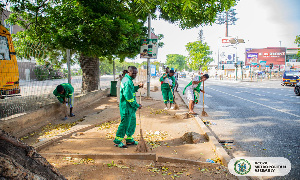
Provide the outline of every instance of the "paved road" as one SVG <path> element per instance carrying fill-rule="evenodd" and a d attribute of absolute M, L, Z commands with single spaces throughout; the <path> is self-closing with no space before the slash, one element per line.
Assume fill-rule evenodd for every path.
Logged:
<path fill-rule="evenodd" d="M 300 96 L 294 96 L 293 87 L 285 86 L 281 86 L 279 81 L 247 82 L 222 81 L 210 79 L 205 82 L 205 102 L 206 112 L 211 116 L 207 119 L 217 124 L 209 127 L 220 140 L 235 140 L 237 147 L 234 156 L 241 156 L 243 155 L 257 157 L 284 157 L 290 160 L 292 164 L 292 172 L 289 173 L 288 179 L 298 179 L 300 174 L 300 144 L 299 140 L 300 132 Z M 191 79 L 189 78 L 179 80 L 181 90 Z M 202 102 L 200 102 L 197 111 L 201 114 Z"/>

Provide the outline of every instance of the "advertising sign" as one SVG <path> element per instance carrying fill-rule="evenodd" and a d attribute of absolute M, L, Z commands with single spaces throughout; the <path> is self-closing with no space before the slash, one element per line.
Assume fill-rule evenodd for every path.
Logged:
<path fill-rule="evenodd" d="M 285 65 L 286 52 L 286 48 L 284 47 L 267 47 L 269 48 L 257 49 L 250 49 L 252 50 L 246 49 L 246 65 L 248 65 L 252 63 L 258 63 L 262 61 L 266 61 L 266 64 L 274 63 L 272 64 L 276 65 Z"/>
<path fill-rule="evenodd" d="M 140 54 L 140 58 L 148 58 L 155 59 L 157 58 L 158 44 L 158 39 L 142 39 L 141 42 Z"/>
<path fill-rule="evenodd" d="M 150 69 L 151 73 L 151 76 L 156 76 L 156 66 L 155 65 L 151 65 Z"/>

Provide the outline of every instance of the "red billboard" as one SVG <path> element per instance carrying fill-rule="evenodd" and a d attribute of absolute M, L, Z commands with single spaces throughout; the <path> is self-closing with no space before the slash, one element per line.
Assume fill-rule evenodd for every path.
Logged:
<path fill-rule="evenodd" d="M 268 65 L 271 63 L 273 63 L 275 65 L 285 65 L 286 52 L 286 48 L 284 47 L 267 47 L 269 48 L 255 49 L 246 49 L 246 60 L 245 64 L 248 65 L 253 64 L 260 64 L 261 61 L 266 61 L 266 65 Z"/>

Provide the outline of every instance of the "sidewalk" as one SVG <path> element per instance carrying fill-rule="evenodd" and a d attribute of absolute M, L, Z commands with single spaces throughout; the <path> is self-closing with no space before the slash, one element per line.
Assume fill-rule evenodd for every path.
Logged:
<path fill-rule="evenodd" d="M 182 113 L 187 112 L 186 106 L 177 93 L 176 101 L 182 109 L 177 111 L 173 110 L 163 110 L 164 106 L 162 99 L 161 91 L 153 92 L 152 90 L 150 99 L 145 98 L 146 89 L 142 89 L 142 101 L 143 107 L 140 111 L 142 125 L 137 111 L 137 125 L 134 137 L 137 141 L 139 138 L 139 131 L 141 124 L 143 131 L 143 135 L 150 150 L 148 153 L 139 153 L 135 152 L 135 146 L 131 146 L 126 149 L 117 148 L 113 146 L 113 140 L 120 121 L 119 112 L 115 97 L 107 97 L 96 109 L 102 109 L 99 113 L 88 114 L 85 118 L 78 121 L 76 125 L 61 133 L 52 133 L 53 137 L 43 136 L 44 140 L 34 145 L 36 148 L 41 149 L 40 153 L 45 157 L 68 179 L 123 179 L 127 178 L 136 179 L 161 179 L 165 178 L 170 179 L 178 178 L 213 179 L 236 179 L 227 170 L 225 167 L 217 163 L 205 163 L 206 159 L 211 159 L 218 162 L 219 158 L 215 154 L 207 140 L 201 128 L 194 118 L 183 119 L 179 117 L 175 117 L 175 113 Z M 192 132 L 196 135 L 198 143 L 194 144 L 190 141 L 189 136 L 183 136 L 187 132 Z M 177 163 L 184 163 L 180 165 Z"/>

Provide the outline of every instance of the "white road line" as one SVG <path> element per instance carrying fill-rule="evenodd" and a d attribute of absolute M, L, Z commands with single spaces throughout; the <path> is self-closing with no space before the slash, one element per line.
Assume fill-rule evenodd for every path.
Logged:
<path fill-rule="evenodd" d="M 292 116 L 294 116 L 298 118 L 300 118 L 300 116 L 286 111 L 284 110 L 279 109 L 271 107 L 272 106 L 268 106 L 257 102 L 251 101 L 253 100 L 244 99 L 244 98 L 233 95 L 220 91 L 218 91 L 224 94 L 228 94 L 227 95 L 235 97 L 249 102 L 263 106 L 276 111 L 288 114 Z M 209 89 L 216 90 L 212 88 L 211 88 Z"/>

